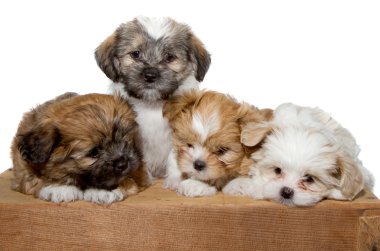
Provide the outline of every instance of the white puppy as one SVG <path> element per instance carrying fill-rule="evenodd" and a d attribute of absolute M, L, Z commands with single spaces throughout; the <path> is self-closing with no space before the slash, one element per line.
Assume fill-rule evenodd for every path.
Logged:
<path fill-rule="evenodd" d="M 311 206 L 325 198 L 340 200 L 351 200 L 365 187 L 372 189 L 374 181 L 373 176 L 362 165 L 358 157 L 360 150 L 355 140 L 349 131 L 336 122 L 330 115 L 317 108 L 302 107 L 292 104 L 282 104 L 274 111 L 273 120 L 256 125 L 248 125 L 243 129 L 241 137 L 242 143 L 248 146 L 253 146 L 262 140 L 262 147 L 251 155 L 254 163 L 250 171 L 250 178 L 238 178 L 230 182 L 223 190 L 227 194 L 238 195 L 246 195 L 258 199 L 269 199 L 290 206 Z"/>

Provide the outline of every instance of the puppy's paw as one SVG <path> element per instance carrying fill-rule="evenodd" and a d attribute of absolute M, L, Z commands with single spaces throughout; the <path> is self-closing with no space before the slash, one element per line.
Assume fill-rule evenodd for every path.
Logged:
<path fill-rule="evenodd" d="M 177 179 L 170 178 L 166 178 L 163 185 L 163 188 L 167 189 L 174 190 L 174 191 L 177 190 L 180 184 L 181 180 Z"/>
<path fill-rule="evenodd" d="M 210 186 L 207 184 L 197 180 L 188 179 L 181 182 L 180 183 L 178 187 L 177 192 L 182 195 L 189 197 L 196 197 L 211 196 L 216 194 L 218 190 L 214 187 Z"/>
<path fill-rule="evenodd" d="M 237 178 L 232 180 L 223 188 L 222 192 L 229 195 L 238 196 L 248 196 L 253 193 L 254 188 L 253 187 L 252 179 L 248 178 Z"/>
<path fill-rule="evenodd" d="M 85 190 L 84 195 L 84 200 L 95 203 L 100 204 L 110 204 L 114 202 L 120 201 L 124 199 L 124 196 L 121 190 L 117 188 L 111 191 L 109 191 L 101 189 L 96 189 L 93 188 Z"/>
<path fill-rule="evenodd" d="M 82 200 L 83 198 L 83 192 L 75 186 L 59 185 L 48 185 L 50 186 L 43 187 L 39 192 L 38 198 L 56 203 L 67 202 L 71 202 L 77 200 Z"/>

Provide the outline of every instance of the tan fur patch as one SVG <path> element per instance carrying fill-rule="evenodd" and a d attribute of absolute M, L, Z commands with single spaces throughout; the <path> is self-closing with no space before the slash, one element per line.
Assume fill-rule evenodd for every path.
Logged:
<path fill-rule="evenodd" d="M 337 166 L 342 174 L 340 186 L 341 191 L 344 196 L 351 200 L 352 199 L 363 189 L 364 184 L 363 179 L 363 175 L 360 171 L 356 164 L 351 158 L 345 156 L 341 156 L 337 158 Z"/>

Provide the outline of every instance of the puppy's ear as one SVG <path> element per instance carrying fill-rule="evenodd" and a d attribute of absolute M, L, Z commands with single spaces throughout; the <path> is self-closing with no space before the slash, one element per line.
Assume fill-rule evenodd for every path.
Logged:
<path fill-rule="evenodd" d="M 355 162 L 350 157 L 346 156 L 339 156 L 336 161 L 336 170 L 333 175 L 336 179 L 340 180 L 340 185 L 339 183 L 340 190 L 343 196 L 347 199 L 351 200 L 363 189 L 364 185 L 364 181 L 363 176 L 359 168 Z"/>
<path fill-rule="evenodd" d="M 204 77 L 208 70 L 211 63 L 211 59 L 210 55 L 202 43 L 196 36 L 192 34 L 191 37 L 190 44 L 191 42 L 190 51 L 190 55 L 193 61 L 195 62 L 196 66 L 196 80 L 200 82 L 203 81 Z"/>
<path fill-rule="evenodd" d="M 118 59 L 116 56 L 117 34 L 117 30 L 115 32 L 99 45 L 95 52 L 95 58 L 97 63 L 101 69 L 106 75 L 109 78 L 114 82 L 118 82 L 120 78 L 120 64 Z"/>
<path fill-rule="evenodd" d="M 163 110 L 163 116 L 167 118 L 170 122 L 171 121 L 182 112 L 184 112 L 189 109 L 195 106 L 198 101 L 199 103 L 199 99 L 200 97 L 199 92 L 195 91 L 190 91 L 180 95 L 174 96 L 171 100 L 165 103 Z"/>
<path fill-rule="evenodd" d="M 46 125 L 42 126 L 38 126 L 33 129 L 25 134 L 15 136 L 17 140 L 17 145 L 23 159 L 24 160 L 29 162 L 32 164 L 37 165 L 46 163 L 49 159 L 52 152 L 58 146 L 61 139 L 60 133 L 58 129 L 52 126 Z"/>
<path fill-rule="evenodd" d="M 260 112 L 263 117 L 265 121 L 269 121 L 273 119 L 273 110 L 268 108 L 264 108 L 266 109 L 260 109 Z"/>
<path fill-rule="evenodd" d="M 273 116 L 273 110 L 271 109 L 261 109 L 261 110 L 256 107 L 244 102 L 243 102 L 241 103 L 240 103 L 236 113 L 236 118 L 241 127 L 249 123 L 259 123 L 272 120 Z"/>
<path fill-rule="evenodd" d="M 241 137 L 241 143 L 246 146 L 251 147 L 253 147 L 257 145 L 264 140 L 264 139 L 268 134 L 272 132 L 272 128 L 269 126 L 263 123 L 248 123 L 242 128 Z"/>
<path fill-rule="evenodd" d="M 241 143 L 248 147 L 253 147 L 259 144 L 272 130 L 271 126 L 264 122 L 271 120 L 273 114 L 273 110 L 269 109 L 264 109 L 260 110 L 255 107 L 251 105 L 246 103 L 242 103 L 238 109 L 236 114 L 238 122 L 241 128 Z"/>
<path fill-rule="evenodd" d="M 78 94 L 73 92 L 67 92 L 63 94 L 56 97 L 53 101 L 55 102 L 64 100 L 72 98 L 78 96 Z"/>

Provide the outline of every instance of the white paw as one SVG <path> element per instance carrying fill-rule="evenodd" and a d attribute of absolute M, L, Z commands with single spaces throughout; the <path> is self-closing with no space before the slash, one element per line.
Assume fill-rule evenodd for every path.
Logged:
<path fill-rule="evenodd" d="M 181 182 L 180 183 L 178 187 L 177 192 L 182 195 L 189 197 L 206 196 L 211 196 L 216 194 L 217 190 L 215 187 L 210 186 L 207 184 L 197 180 L 188 179 Z"/>
<path fill-rule="evenodd" d="M 253 183 L 252 179 L 248 178 L 237 178 L 232 180 L 223 188 L 222 192 L 229 195 L 238 196 L 248 196 L 250 195 L 254 192 Z"/>
<path fill-rule="evenodd" d="M 166 178 L 163 185 L 163 188 L 173 190 L 175 190 L 173 191 L 177 190 L 181 181 L 180 179 L 168 178 Z"/>
<path fill-rule="evenodd" d="M 93 202 L 99 204 L 110 204 L 114 202 L 123 200 L 125 198 L 124 197 L 122 193 L 118 188 L 111 191 L 109 191 L 101 189 L 94 189 L 93 188 L 85 190 L 84 195 L 84 200 L 91 202 Z"/>
<path fill-rule="evenodd" d="M 83 192 L 75 186 L 61 185 L 51 185 L 44 187 L 40 190 L 39 194 L 39 198 L 44 200 L 51 201 L 55 203 L 67 202 L 71 202 L 77 200 L 82 200 L 83 198 Z"/>

